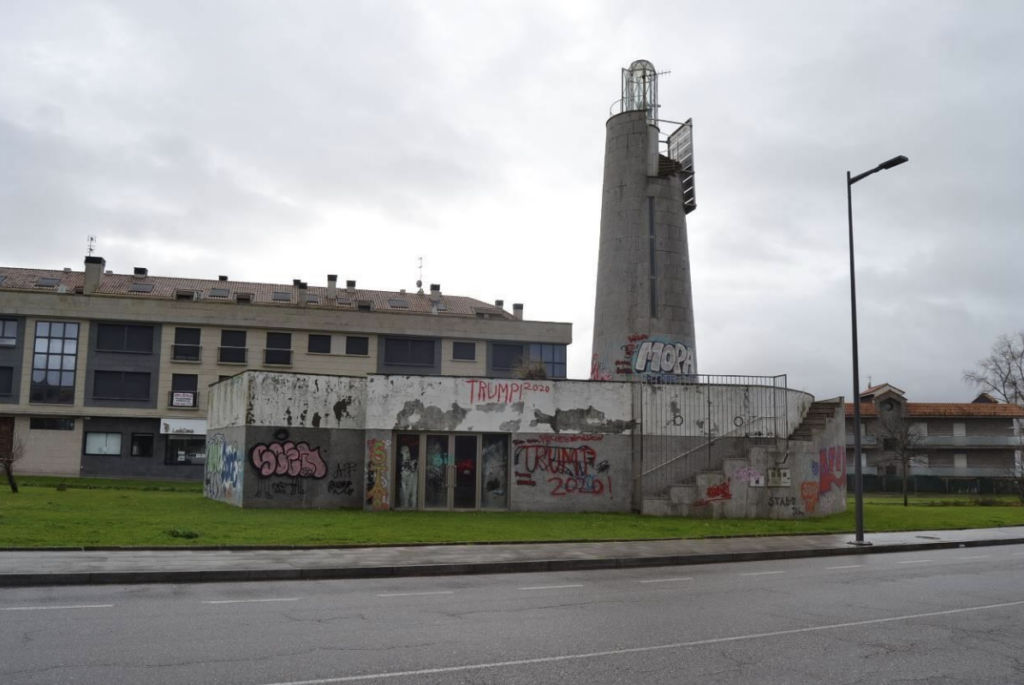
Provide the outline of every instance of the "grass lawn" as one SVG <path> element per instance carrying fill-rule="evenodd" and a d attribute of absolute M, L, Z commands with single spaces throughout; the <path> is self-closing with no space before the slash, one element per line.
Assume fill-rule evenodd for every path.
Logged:
<path fill-rule="evenodd" d="M 19 495 L 0 489 L 0 547 L 25 547 L 281 545 L 342 545 L 679 538 L 853 532 L 852 501 L 848 512 L 826 518 L 785 521 L 761 520 L 727 520 L 709 521 L 647 517 L 625 514 L 464 513 L 371 513 L 337 510 L 244 510 L 204 499 L 201 484 L 80 479 L 23 478 Z M 966 497 L 920 496 L 905 510 L 898 499 L 888 496 L 870 496 L 865 502 L 865 520 L 868 531 L 888 531 L 975 528 L 1024 524 L 1024 509 L 1008 497 L 1002 506 L 948 506 L 971 501 Z M 67 483 L 68 490 L 57 491 L 56 483 Z"/>

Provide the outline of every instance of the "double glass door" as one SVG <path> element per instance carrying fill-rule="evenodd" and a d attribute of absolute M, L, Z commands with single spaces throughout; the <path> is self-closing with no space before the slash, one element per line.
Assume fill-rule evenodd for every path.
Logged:
<path fill-rule="evenodd" d="M 396 505 L 400 509 L 447 510 L 508 509 L 508 436 L 497 434 L 428 434 L 399 434 L 397 438 L 396 463 Z"/>

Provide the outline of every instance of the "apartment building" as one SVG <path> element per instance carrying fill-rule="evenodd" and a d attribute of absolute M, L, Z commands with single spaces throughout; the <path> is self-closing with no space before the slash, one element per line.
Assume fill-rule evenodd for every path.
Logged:
<path fill-rule="evenodd" d="M 886 425 L 903 424 L 918 437 L 913 440 L 909 469 L 910 491 L 976 493 L 1009 492 L 1011 475 L 1020 468 L 1021 430 L 1024 408 L 1014 404 L 1003 403 L 984 393 L 968 403 L 922 403 L 908 401 L 905 391 L 889 384 L 880 384 L 868 388 L 861 393 L 861 427 L 862 459 L 865 489 L 870 491 L 901 490 L 902 467 L 895 455 L 899 440 Z M 847 443 L 850 455 L 854 445 L 853 403 L 846 405 Z M 854 467 L 851 456 L 848 469 L 851 474 Z"/>
<path fill-rule="evenodd" d="M 442 293 L 440 285 L 431 285 L 429 292 L 360 290 L 352 280 L 339 289 L 336 276 L 328 275 L 326 288 L 296 280 L 287 285 L 233 281 L 225 275 L 213 280 L 150 276 L 144 267 L 129 274 L 113 274 L 100 256 L 86 257 L 84 271 L 0 268 L 0 435 L 21 446 L 24 456 L 16 468 L 22 474 L 43 474 L 202 479 L 206 447 L 207 387 L 249 368 L 333 375 L 399 374 L 510 377 L 525 361 L 544 368 L 549 378 L 566 378 L 567 345 L 572 341 L 571 324 L 525 321 L 520 303 L 508 313 L 500 300 L 492 303 Z"/>

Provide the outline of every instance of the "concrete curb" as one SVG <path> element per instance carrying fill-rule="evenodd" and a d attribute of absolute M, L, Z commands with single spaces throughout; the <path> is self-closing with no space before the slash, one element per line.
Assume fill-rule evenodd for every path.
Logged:
<path fill-rule="evenodd" d="M 869 554 L 1024 544 L 1024 536 L 1020 538 L 956 541 L 945 541 L 854 547 L 703 554 L 690 554 L 590 559 L 564 559 L 379 566 L 278 569 L 222 569 L 207 571 L 112 571 L 81 573 L 54 573 L 0 574 L 0 587 L 61 586 L 81 585 L 202 583 L 419 577 L 433 576 L 552 572 L 579 570 L 600 570 L 697 565 L 706 564 Z"/>

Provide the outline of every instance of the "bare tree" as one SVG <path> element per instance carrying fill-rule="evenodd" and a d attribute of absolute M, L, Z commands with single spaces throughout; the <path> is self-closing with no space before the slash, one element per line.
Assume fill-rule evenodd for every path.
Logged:
<path fill-rule="evenodd" d="M 525 380 L 544 380 L 548 379 L 546 368 L 543 362 L 525 360 L 521 358 L 517 358 L 512 369 L 512 377 Z"/>
<path fill-rule="evenodd" d="M 18 493 L 18 487 L 14 475 L 14 464 L 24 457 L 24 445 L 20 437 L 14 437 L 10 442 L 10 447 L 6 450 L 0 449 L 0 466 L 2 466 L 12 493 Z"/>
<path fill-rule="evenodd" d="M 1010 404 L 1024 404 L 1024 331 L 1020 331 L 1013 335 L 1003 334 L 996 341 L 987 357 L 979 361 L 976 369 L 964 372 L 964 381 L 976 386 Z"/>
<path fill-rule="evenodd" d="M 924 436 L 919 433 L 910 421 L 894 412 L 885 412 L 880 417 L 880 436 L 882 440 L 882 448 L 888 462 L 900 464 L 902 475 L 903 500 L 904 506 L 908 506 L 908 476 L 909 466 L 919 462 L 917 452 Z"/>

